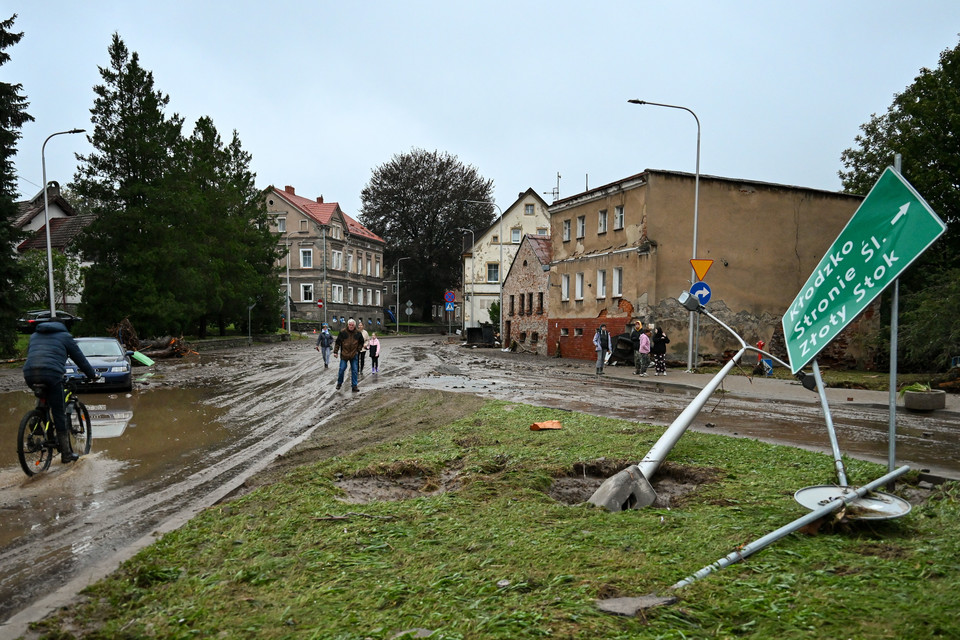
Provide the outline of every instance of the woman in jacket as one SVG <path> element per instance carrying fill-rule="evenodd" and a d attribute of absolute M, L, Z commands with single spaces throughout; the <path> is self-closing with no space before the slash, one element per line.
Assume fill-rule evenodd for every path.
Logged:
<path fill-rule="evenodd" d="M 661 328 L 657 326 L 652 340 L 651 355 L 654 363 L 656 376 L 666 376 L 666 369 L 665 360 L 666 346 L 670 341 L 667 335 L 663 332 Z"/>

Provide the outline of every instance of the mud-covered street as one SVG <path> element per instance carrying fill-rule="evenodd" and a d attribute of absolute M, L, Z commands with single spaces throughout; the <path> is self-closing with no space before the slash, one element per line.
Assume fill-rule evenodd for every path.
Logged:
<path fill-rule="evenodd" d="M 132 394 L 84 394 L 94 419 L 93 452 L 70 467 L 55 462 L 48 472 L 27 479 L 12 452 L 19 417 L 33 404 L 16 368 L 0 371 L 0 403 L 8 452 L 0 460 L 0 637 L 71 598 L 82 586 L 113 570 L 121 560 L 216 502 L 268 480 L 271 474 L 304 460 L 333 456 L 452 421 L 476 409 L 484 398 L 498 398 L 663 425 L 669 424 L 700 390 L 693 384 L 707 377 L 639 379 L 620 368 L 597 380 L 592 363 L 465 348 L 438 337 L 384 338 L 380 373 L 361 378 L 361 394 L 335 390 L 336 361 L 326 371 L 311 340 L 256 345 L 156 363 L 152 370 L 136 369 L 139 381 Z M 797 399 L 782 392 L 785 382 L 756 386 L 755 393 L 725 393 L 710 401 L 691 428 L 830 450 L 817 395 Z M 942 416 L 901 416 L 900 462 L 952 477 L 960 477 L 960 452 L 953 413 Z M 832 409 L 843 453 L 885 462 L 887 407 L 854 397 Z M 448 394 L 451 399 L 424 416 L 392 408 L 391 403 L 409 396 L 412 389 Z M 810 483 L 829 481 L 830 467 L 825 464 L 824 475 Z"/>

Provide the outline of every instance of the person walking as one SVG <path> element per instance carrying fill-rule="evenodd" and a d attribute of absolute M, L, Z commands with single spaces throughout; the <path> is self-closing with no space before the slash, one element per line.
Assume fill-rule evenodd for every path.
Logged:
<path fill-rule="evenodd" d="M 637 371 L 634 372 L 645 378 L 650 362 L 650 355 L 651 349 L 650 330 L 644 327 L 639 338 Z"/>
<path fill-rule="evenodd" d="M 72 450 L 65 412 L 63 378 L 66 371 L 66 362 L 69 356 L 90 380 L 96 380 L 98 376 L 65 325 L 58 321 L 50 320 L 39 324 L 30 339 L 25 362 L 22 371 L 25 382 L 32 388 L 36 385 L 44 385 L 46 389 L 46 399 L 52 414 L 61 455 L 61 463 L 65 464 L 76 461 L 80 456 Z"/>
<path fill-rule="evenodd" d="M 359 321 L 358 327 L 363 339 L 363 346 L 359 353 L 359 374 L 362 376 L 365 364 L 365 358 L 368 347 L 370 336 L 366 330 L 362 321 Z"/>
<path fill-rule="evenodd" d="M 347 328 L 340 331 L 334 344 L 333 351 L 334 358 L 340 356 L 340 362 L 336 390 L 340 389 L 343 383 L 346 369 L 349 363 L 351 374 L 352 392 L 359 392 L 358 381 L 358 359 L 364 343 L 362 334 L 357 329 L 355 320 L 351 318 L 347 323 Z"/>
<path fill-rule="evenodd" d="M 634 326 L 629 335 L 632 345 L 634 358 L 635 368 L 634 374 L 640 374 L 640 356 L 639 352 L 640 344 L 640 338 L 643 332 L 642 329 L 642 322 L 638 320 L 634 322 Z"/>
<path fill-rule="evenodd" d="M 612 350 L 611 336 L 607 330 L 605 324 L 601 324 L 597 329 L 593 341 L 597 354 L 597 361 L 596 366 L 597 376 L 603 375 L 603 369 L 607 354 Z"/>
<path fill-rule="evenodd" d="M 370 334 L 370 339 L 368 343 L 368 350 L 371 360 L 371 373 L 378 373 L 379 369 L 379 360 L 381 351 L 380 346 L 380 342 L 375 332 Z"/>
<path fill-rule="evenodd" d="M 660 327 L 656 327 L 652 340 L 651 353 L 655 367 L 655 376 L 667 376 L 665 360 L 666 346 L 670 341 L 669 337 L 664 333 Z"/>
<path fill-rule="evenodd" d="M 325 368 L 329 368 L 329 363 L 334 339 L 327 324 L 323 323 L 322 328 L 317 340 L 316 349 L 321 352 L 323 359 Z"/>

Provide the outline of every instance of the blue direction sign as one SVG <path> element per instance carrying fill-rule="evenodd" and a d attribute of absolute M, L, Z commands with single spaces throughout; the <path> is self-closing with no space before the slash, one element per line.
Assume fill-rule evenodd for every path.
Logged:
<path fill-rule="evenodd" d="M 913 187 L 891 168 L 887 168 L 808 279 L 783 317 L 782 322 L 791 369 L 795 374 L 809 362 L 945 231 L 945 225 Z"/>
<path fill-rule="evenodd" d="M 699 300 L 700 304 L 705 306 L 709 302 L 712 293 L 710 287 L 705 282 L 701 281 L 694 284 L 689 291 L 691 295 L 696 297 Z"/>

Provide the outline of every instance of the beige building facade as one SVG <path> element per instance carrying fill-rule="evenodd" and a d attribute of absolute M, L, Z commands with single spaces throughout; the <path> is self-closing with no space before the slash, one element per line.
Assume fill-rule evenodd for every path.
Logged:
<path fill-rule="evenodd" d="M 671 338 L 667 359 L 686 359 L 689 345 L 689 314 L 675 300 L 695 282 L 690 261 L 693 256 L 695 175 L 689 173 L 649 170 L 559 201 L 550 206 L 553 257 L 550 274 L 550 297 L 549 353 L 588 359 L 593 357 L 592 334 L 602 321 L 614 335 L 627 331 L 633 319 L 662 327 Z M 700 175 L 696 258 L 714 260 L 704 279 L 713 292 L 707 308 L 752 343 L 762 339 L 770 346 L 782 314 L 863 199 L 858 196 L 792 186 Z M 695 329 L 694 348 L 700 354 L 718 354 L 737 345 L 727 332 L 705 317 Z"/>
<path fill-rule="evenodd" d="M 326 321 L 333 331 L 340 330 L 351 317 L 376 331 L 393 324 L 384 316 L 385 292 L 383 253 L 385 241 L 342 211 L 337 202 L 324 202 L 323 197 L 312 199 L 297 195 L 293 186 L 287 186 L 282 190 L 272 186 L 265 190 L 264 197 L 271 227 L 284 254 L 280 260 L 282 289 L 287 289 L 291 302 L 291 317 L 294 326 L 316 326 Z"/>
<path fill-rule="evenodd" d="M 532 189 L 528 189 L 496 219 L 490 227 L 480 232 L 467 233 L 467 237 L 471 238 L 472 246 L 463 254 L 464 276 L 464 324 L 466 328 L 476 327 L 490 322 L 490 306 L 499 301 L 503 279 L 517 252 L 525 235 L 548 236 L 550 232 L 550 220 L 547 203 Z"/>

